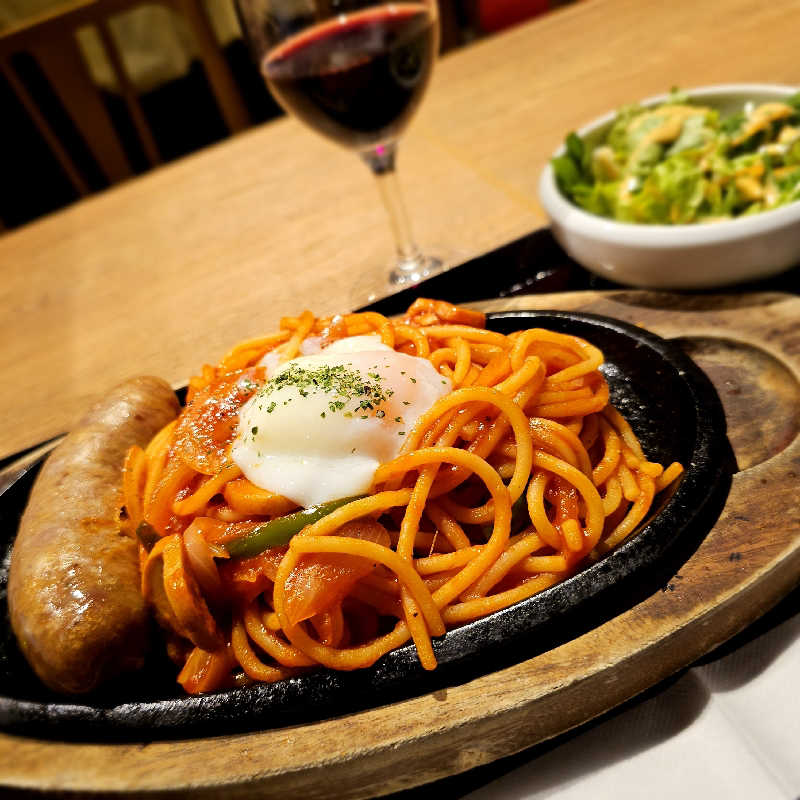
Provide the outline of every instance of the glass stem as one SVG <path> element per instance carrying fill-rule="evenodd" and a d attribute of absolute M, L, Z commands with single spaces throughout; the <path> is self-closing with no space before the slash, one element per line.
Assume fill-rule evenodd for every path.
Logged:
<path fill-rule="evenodd" d="M 387 213 L 394 238 L 398 258 L 395 268 L 398 272 L 411 274 L 418 272 L 423 259 L 421 253 L 412 236 L 411 228 L 395 170 L 396 144 L 393 142 L 362 153 L 361 156 L 376 177 L 378 188 Z"/>

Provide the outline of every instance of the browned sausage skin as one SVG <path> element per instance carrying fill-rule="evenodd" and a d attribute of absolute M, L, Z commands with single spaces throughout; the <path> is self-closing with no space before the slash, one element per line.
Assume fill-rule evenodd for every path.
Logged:
<path fill-rule="evenodd" d="M 35 482 L 13 547 L 8 584 L 8 600 L 12 626 L 24 655 L 44 683 L 56 691 L 70 693 L 88 692 L 110 676 L 141 666 L 146 648 L 148 616 L 139 588 L 139 566 L 136 542 L 119 530 L 118 515 L 122 502 L 122 467 L 126 452 L 133 444 L 144 446 L 153 435 L 176 416 L 180 407 L 170 386 L 157 377 L 138 377 L 116 387 L 97 403 L 48 458 Z"/>

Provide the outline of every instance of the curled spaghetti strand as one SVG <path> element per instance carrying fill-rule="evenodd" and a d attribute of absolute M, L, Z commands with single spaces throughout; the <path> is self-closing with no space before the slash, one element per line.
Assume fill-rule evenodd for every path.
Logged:
<path fill-rule="evenodd" d="M 189 382 L 188 405 L 178 420 L 163 428 L 145 448 L 131 448 L 123 472 L 123 530 L 140 541 L 143 593 L 168 636 L 170 654 L 179 666 L 178 680 L 188 693 L 201 693 L 255 681 L 272 682 L 322 666 L 339 670 L 363 669 L 394 648 L 413 641 L 424 669 L 436 668 L 436 640 L 448 630 L 507 607 L 560 582 L 635 534 L 651 512 L 656 495 L 681 477 L 682 465 L 649 462 L 633 429 L 609 402 L 600 349 L 578 337 L 537 328 L 506 335 L 486 329 L 482 313 L 421 297 L 399 321 L 371 312 L 316 318 L 310 311 L 282 319 L 279 331 L 239 343 L 215 366 L 207 365 Z M 386 348 L 427 361 L 451 389 L 424 411 L 405 437 L 396 457 L 379 466 L 365 495 L 336 502 L 324 514 L 306 517 L 295 502 L 249 480 L 229 455 L 241 406 L 266 377 L 266 371 L 311 350 L 351 336 L 375 336 Z M 253 553 L 230 544 L 262 539 L 264 530 L 286 527 L 295 517 L 305 520 L 283 540 L 269 541 Z"/>

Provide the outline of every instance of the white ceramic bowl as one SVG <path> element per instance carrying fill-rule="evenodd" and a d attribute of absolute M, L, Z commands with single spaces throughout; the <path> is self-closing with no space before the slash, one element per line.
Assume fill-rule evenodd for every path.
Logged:
<path fill-rule="evenodd" d="M 616 221 L 589 213 L 572 204 L 558 188 L 549 162 L 540 179 L 540 199 L 551 220 L 553 235 L 570 257 L 592 272 L 617 282 L 645 288 L 674 289 L 707 288 L 767 277 L 800 263 L 800 201 L 750 216 L 712 223 L 675 225 L 634 224 Z M 686 92 L 694 101 L 717 108 L 725 115 L 740 110 L 748 100 L 757 103 L 784 98 L 798 91 L 796 87 L 760 84 L 727 84 L 694 89 Z M 577 131 L 581 137 L 600 138 L 616 117 L 612 111 Z M 642 105 L 653 105 L 664 100 L 665 94 L 642 101 Z"/>

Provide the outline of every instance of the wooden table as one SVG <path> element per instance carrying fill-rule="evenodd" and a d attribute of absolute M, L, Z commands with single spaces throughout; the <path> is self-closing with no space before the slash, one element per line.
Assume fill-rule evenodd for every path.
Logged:
<path fill-rule="evenodd" d="M 322 314 L 358 306 L 367 298 L 356 289 L 360 274 L 384 269 L 392 246 L 372 178 L 351 153 L 338 150 L 288 119 L 255 129 L 0 238 L 0 365 L 5 381 L 0 403 L 0 458 L 67 429 L 92 398 L 118 379 L 141 372 L 161 374 L 178 386 L 205 361 L 214 361 L 236 340 L 272 328 L 280 316 L 308 307 Z M 677 1 L 654 4 L 633 0 L 585 0 L 446 57 L 439 64 L 431 90 L 401 146 L 401 178 L 420 242 L 464 261 L 547 224 L 535 193 L 540 170 L 566 131 L 609 109 L 675 85 L 688 87 L 730 81 L 800 84 L 796 45 L 800 0 L 766 3 L 751 0 Z M 209 785 L 204 796 L 246 796 L 269 784 L 269 767 L 253 761 L 270 749 L 251 750 L 247 736 L 210 742 L 134 744 L 110 753 L 105 745 L 52 744 L 1 734 L 8 765 L 15 764 L 15 787 L 85 786 L 84 771 L 103 776 L 104 786 L 125 793 L 131 785 L 150 790 L 164 788 L 144 762 L 164 764 L 177 752 L 196 753 L 206 772 L 230 775 L 231 764 L 244 772 L 239 791 L 220 795 Z M 486 737 L 486 751 L 463 750 L 458 762 L 413 777 L 414 781 L 466 769 L 522 747 L 535 734 L 521 726 L 518 742 Z M 319 738 L 293 741 L 292 757 L 300 760 L 311 751 L 331 759 L 354 730 L 370 741 L 373 711 L 364 713 L 347 732 L 326 721 L 328 751 L 319 751 Z M 528 699 L 539 674 L 560 659 L 573 663 L 578 640 L 544 658 L 519 664 L 515 686 Z M 448 694 L 449 706 L 472 714 L 475 698 L 492 695 L 490 678 Z M 414 700 L 408 726 L 430 727 L 423 714 L 445 713 Z M 753 617 L 778 597 L 761 593 L 748 607 Z M 787 571 L 784 583 L 770 583 L 773 593 L 785 592 L 796 573 Z M 691 659 L 715 642 L 696 639 Z M 293 732 L 259 733 L 275 744 Z M 549 715 L 527 715 L 528 723 L 546 725 Z M 505 720 L 523 707 L 511 696 Z M 299 770 L 296 787 L 308 792 Z M 259 768 L 262 784 L 248 782 Z M 792 567 L 799 552 L 792 538 Z M 340 775 L 354 775 L 343 761 Z"/>
<path fill-rule="evenodd" d="M 308 307 L 322 314 L 357 307 L 367 299 L 357 288 L 360 276 L 385 269 L 393 245 L 372 177 L 351 153 L 338 149 L 287 118 L 264 125 L 0 237 L 0 362 L 5 388 L 0 397 L 0 458 L 68 429 L 90 400 L 119 379 L 142 372 L 156 373 L 179 385 L 205 361 L 216 360 L 235 340 L 273 328 L 279 317 Z M 688 87 L 726 81 L 756 81 L 800 84 L 796 45 L 800 1 L 717 0 L 713 4 L 684 0 L 655 4 L 631 0 L 585 0 L 444 57 L 439 64 L 430 91 L 400 147 L 400 175 L 419 242 L 460 262 L 546 224 L 535 187 L 543 164 L 567 131 L 606 110 L 675 85 Z"/>

